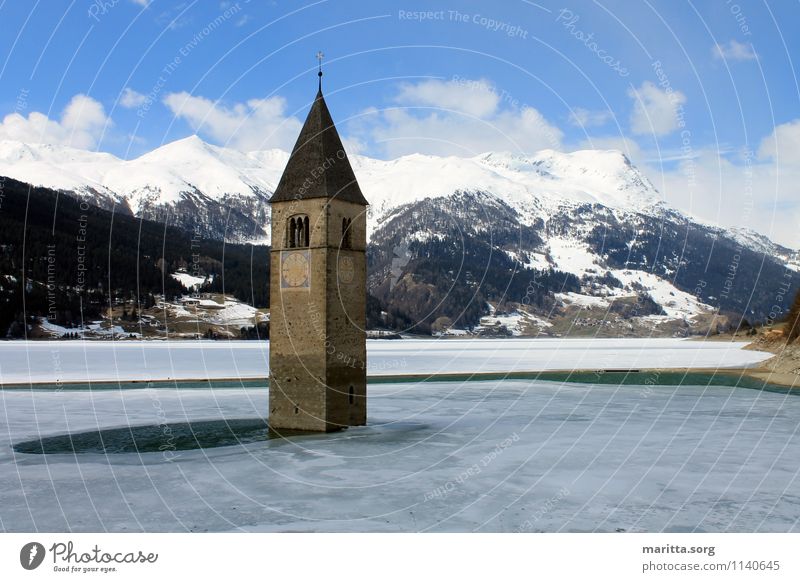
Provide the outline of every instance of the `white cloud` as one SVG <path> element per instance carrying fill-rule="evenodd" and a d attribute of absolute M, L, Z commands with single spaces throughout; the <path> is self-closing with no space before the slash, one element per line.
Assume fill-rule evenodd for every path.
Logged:
<path fill-rule="evenodd" d="M 716 44 L 712 48 L 712 54 L 717 59 L 739 61 L 753 60 L 757 57 L 752 44 L 742 43 L 732 39 L 728 43 Z"/>
<path fill-rule="evenodd" d="M 490 115 L 496 111 L 500 100 L 499 96 L 492 85 L 484 79 L 474 80 L 467 80 L 457 79 L 448 81 L 436 80 L 427 80 L 415 84 L 405 83 L 400 86 L 400 92 L 395 98 L 396 102 L 404 105 L 415 106 L 426 106 L 457 111 L 471 116 L 482 117 Z"/>
<path fill-rule="evenodd" d="M 786 165 L 791 164 L 800 166 L 800 118 L 790 122 L 778 125 L 770 136 L 762 140 L 758 152 L 759 157 L 775 160 L 775 162 L 781 165 Z"/>
<path fill-rule="evenodd" d="M 206 98 L 193 96 L 185 92 L 166 94 L 164 102 L 174 115 L 187 121 L 191 128 L 198 133 L 207 135 L 226 146 L 246 151 L 274 148 L 290 150 L 296 140 L 302 125 L 301 121 L 295 117 L 286 115 L 286 100 L 281 97 L 273 97 L 265 99 L 251 99 L 244 103 L 236 103 L 230 106 L 226 106 Z"/>
<path fill-rule="evenodd" d="M 153 0 L 131 0 L 133 3 L 146 8 L 151 2 Z"/>
<path fill-rule="evenodd" d="M 610 110 L 592 111 L 582 108 L 577 107 L 572 110 L 569 116 L 569 120 L 571 124 L 583 128 L 600 126 L 604 125 L 613 118 L 613 114 Z"/>
<path fill-rule="evenodd" d="M 671 205 L 708 221 L 725 226 L 749 228 L 766 235 L 773 240 L 791 248 L 800 248 L 800 232 L 797 227 L 800 222 L 800 202 L 795 184 L 800 183 L 800 164 L 780 167 L 771 161 L 761 159 L 752 154 L 739 153 L 732 157 L 723 156 L 712 150 L 698 152 L 697 157 L 681 162 L 676 169 L 661 171 L 652 167 L 644 169 L 654 183 L 664 193 L 665 199 Z"/>
<path fill-rule="evenodd" d="M 101 103 L 83 94 L 78 94 L 73 97 L 63 111 L 59 121 L 51 119 L 39 112 L 32 112 L 26 117 L 18 113 L 7 114 L 0 124 L 0 138 L 31 143 L 48 143 L 64 145 L 85 149 L 94 148 L 107 127 L 111 126 L 111 120 L 106 115 Z"/>
<path fill-rule="evenodd" d="M 119 104 L 125 108 L 136 108 L 144 104 L 147 100 L 146 96 L 130 88 L 125 88 L 119 98 Z"/>
<path fill-rule="evenodd" d="M 632 133 L 639 135 L 651 134 L 657 136 L 667 135 L 677 129 L 680 123 L 680 115 L 683 105 L 686 101 L 685 95 L 679 91 L 675 91 L 669 88 L 663 90 L 658 88 L 654 83 L 646 81 L 637 89 L 629 89 L 628 94 L 634 101 L 634 107 L 630 120 Z"/>
<path fill-rule="evenodd" d="M 524 151 L 529 152 L 547 148 L 560 149 L 563 132 L 547 120 L 533 107 L 518 104 L 497 92 L 491 84 L 484 80 L 459 79 L 450 81 L 431 80 L 402 85 L 394 99 L 401 107 L 379 110 L 371 108 L 363 112 L 359 119 L 350 123 L 349 128 L 356 138 L 372 145 L 390 158 L 415 153 L 439 155 L 473 155 L 492 150 Z"/>

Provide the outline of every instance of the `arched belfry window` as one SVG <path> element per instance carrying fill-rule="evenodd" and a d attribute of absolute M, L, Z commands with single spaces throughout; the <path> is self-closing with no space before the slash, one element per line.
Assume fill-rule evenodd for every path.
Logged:
<path fill-rule="evenodd" d="M 346 218 L 342 218 L 342 229 L 341 248 L 348 249 L 352 248 L 352 219 Z"/>
<path fill-rule="evenodd" d="M 287 223 L 286 240 L 286 246 L 289 248 L 301 248 L 309 246 L 310 233 L 309 230 L 309 218 L 306 216 L 294 216 L 289 219 Z"/>
<path fill-rule="evenodd" d="M 287 226 L 286 247 L 294 247 L 296 239 L 296 222 L 294 216 L 288 220 Z"/>

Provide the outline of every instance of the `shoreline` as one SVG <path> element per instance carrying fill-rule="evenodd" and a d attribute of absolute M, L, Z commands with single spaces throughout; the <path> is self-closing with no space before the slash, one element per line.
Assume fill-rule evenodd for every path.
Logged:
<path fill-rule="evenodd" d="M 786 343 L 783 339 L 782 332 L 770 338 L 768 334 L 763 334 L 745 347 L 748 350 L 774 354 L 770 358 L 753 367 L 750 373 L 753 377 L 792 388 L 800 388 L 800 368 L 798 364 L 800 360 L 800 346 L 796 343 Z"/>
<path fill-rule="evenodd" d="M 748 369 L 745 374 L 752 378 L 766 383 L 778 385 L 786 387 L 790 389 L 800 389 L 800 376 L 790 373 L 775 372 L 767 369 L 759 368 L 757 369 Z"/>
<path fill-rule="evenodd" d="M 558 381 L 563 375 L 567 378 L 559 381 L 574 383 L 592 383 L 590 379 L 568 380 L 573 376 L 577 377 L 594 376 L 597 384 L 606 375 L 650 375 L 654 380 L 643 385 L 675 385 L 671 382 L 658 383 L 658 378 L 663 375 L 684 375 L 696 374 L 712 377 L 718 376 L 748 378 L 755 381 L 792 389 L 800 389 L 800 376 L 794 374 L 774 372 L 760 366 L 754 367 L 711 368 L 707 367 L 645 368 L 621 368 L 538 370 L 503 372 L 467 372 L 367 375 L 368 384 L 427 382 L 454 382 L 504 380 L 521 380 Z M 177 389 L 182 384 L 233 384 L 261 383 L 265 389 L 269 385 L 268 376 L 242 376 L 213 378 L 203 377 L 172 379 L 136 379 L 120 380 L 106 379 L 91 381 L 54 381 L 16 382 L 3 384 L 0 389 L 16 390 L 54 387 L 58 390 L 78 390 L 83 386 L 110 387 L 128 385 L 143 389 L 173 384 Z"/>
<path fill-rule="evenodd" d="M 536 339 L 530 340 L 476 339 L 467 341 L 408 340 L 402 341 L 368 340 L 366 373 L 370 382 L 448 380 L 565 378 L 574 381 L 595 382 L 604 374 L 604 382 L 639 383 L 668 382 L 658 374 L 670 375 L 673 384 L 686 384 L 681 374 L 717 374 L 717 382 L 725 370 L 736 375 L 748 374 L 748 382 L 755 382 L 751 374 L 761 374 L 771 352 L 746 349 L 747 342 L 694 342 L 679 338 L 639 339 Z M 132 342 L 31 342 L 8 344 L 0 352 L 0 386 L 11 388 L 46 387 L 63 389 L 124 387 L 145 388 L 149 386 L 232 387 L 265 385 L 269 371 L 269 342 L 184 342 L 156 343 Z M 789 378 L 770 378 L 790 387 L 794 384 Z M 707 378 L 692 378 L 694 382 L 706 383 Z"/>

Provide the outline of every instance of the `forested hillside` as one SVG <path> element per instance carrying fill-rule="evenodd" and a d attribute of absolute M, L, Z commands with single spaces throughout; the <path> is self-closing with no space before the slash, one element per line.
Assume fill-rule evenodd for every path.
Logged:
<path fill-rule="evenodd" d="M 26 316 L 43 316 L 60 325 L 75 325 L 100 316 L 106 308 L 120 301 L 130 301 L 141 309 L 152 307 L 156 294 L 169 298 L 186 293 L 186 289 L 170 275 L 180 269 L 209 279 L 200 291 L 224 292 L 259 308 L 269 305 L 269 279 L 268 247 L 263 245 L 229 244 L 159 223 L 105 210 L 45 188 L 37 188 L 5 177 L 0 183 L 0 327 L 3 333 Z"/>

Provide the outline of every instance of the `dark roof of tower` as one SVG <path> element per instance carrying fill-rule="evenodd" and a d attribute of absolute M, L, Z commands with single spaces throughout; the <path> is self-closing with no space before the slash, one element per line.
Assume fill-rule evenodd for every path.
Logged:
<path fill-rule="evenodd" d="M 285 169 L 270 202 L 286 201 L 319 198 L 333 198 L 364 205 L 368 204 L 361 191 L 322 94 L 320 87 Z"/>

